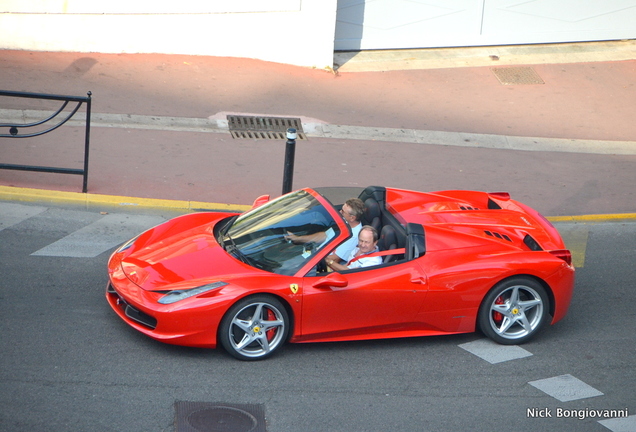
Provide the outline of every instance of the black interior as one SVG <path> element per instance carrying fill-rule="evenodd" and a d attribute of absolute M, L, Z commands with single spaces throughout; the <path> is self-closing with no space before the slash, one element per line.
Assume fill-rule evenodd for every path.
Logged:
<path fill-rule="evenodd" d="M 363 225 L 372 225 L 379 233 L 378 247 L 382 251 L 405 248 L 407 254 L 402 254 L 388 255 L 384 257 L 384 263 L 399 261 L 405 259 L 409 260 L 424 255 L 425 251 L 425 242 L 424 229 L 421 224 L 410 223 L 405 226 L 400 223 L 386 208 L 386 188 L 379 186 L 369 186 L 358 196 L 365 203 L 365 213 L 362 219 Z"/>

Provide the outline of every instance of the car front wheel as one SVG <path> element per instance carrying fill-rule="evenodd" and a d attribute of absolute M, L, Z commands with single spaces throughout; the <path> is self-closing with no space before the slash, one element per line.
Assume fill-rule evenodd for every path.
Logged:
<path fill-rule="evenodd" d="M 222 345 L 230 355 L 241 360 L 260 360 L 270 356 L 285 343 L 289 330 L 289 319 L 287 311 L 280 301 L 270 296 L 253 296 L 242 300 L 233 305 L 223 318 L 219 330 L 219 338 Z"/>
<path fill-rule="evenodd" d="M 506 280 L 496 285 L 486 296 L 480 308 L 478 319 L 479 326 L 482 332 L 497 343 L 506 345 L 521 344 L 531 339 L 545 326 L 550 317 L 549 310 L 549 300 L 543 285 L 531 279 L 518 277 Z"/>

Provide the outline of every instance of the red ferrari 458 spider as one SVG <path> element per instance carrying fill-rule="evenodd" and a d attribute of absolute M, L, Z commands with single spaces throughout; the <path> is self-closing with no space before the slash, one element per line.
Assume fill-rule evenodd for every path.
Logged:
<path fill-rule="evenodd" d="M 574 272 L 570 255 L 556 229 L 536 211 L 510 198 L 508 194 L 465 191 L 419 192 L 373 186 L 365 189 L 343 188 L 304 189 L 272 199 L 260 197 L 246 213 L 208 212 L 186 214 L 150 229 L 115 250 L 108 263 L 109 282 L 105 293 L 110 306 L 126 323 L 154 339 L 171 344 L 213 348 L 220 344 L 234 357 L 244 360 L 265 359 L 288 342 L 338 341 L 466 333 L 478 330 L 500 344 L 520 344 L 530 339 L 544 327 L 565 317 L 573 294 Z M 363 223 L 375 227 L 379 234 L 379 265 L 329 272 L 325 258 L 353 234 L 339 211 L 345 199 L 358 196 L 366 206 Z M 321 232 L 320 240 L 299 245 L 289 241 L 289 233 L 300 236 Z"/>

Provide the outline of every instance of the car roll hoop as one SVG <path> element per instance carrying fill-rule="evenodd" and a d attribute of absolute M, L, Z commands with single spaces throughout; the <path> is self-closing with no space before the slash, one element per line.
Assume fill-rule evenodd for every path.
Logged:
<path fill-rule="evenodd" d="M 406 259 L 409 260 L 415 259 L 421 256 L 425 255 L 426 251 L 425 244 L 425 235 L 424 228 L 421 224 L 411 223 L 407 223 L 406 228 Z"/>

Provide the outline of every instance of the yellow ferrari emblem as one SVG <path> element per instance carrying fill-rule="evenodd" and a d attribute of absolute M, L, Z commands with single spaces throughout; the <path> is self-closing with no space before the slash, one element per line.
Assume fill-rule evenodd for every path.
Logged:
<path fill-rule="evenodd" d="M 295 294 L 298 292 L 299 286 L 296 284 L 290 284 L 290 289 L 294 295 Z"/>
<path fill-rule="evenodd" d="M 519 313 L 519 309 L 518 308 L 514 308 L 512 311 L 513 316 L 514 315 L 517 315 Z"/>

